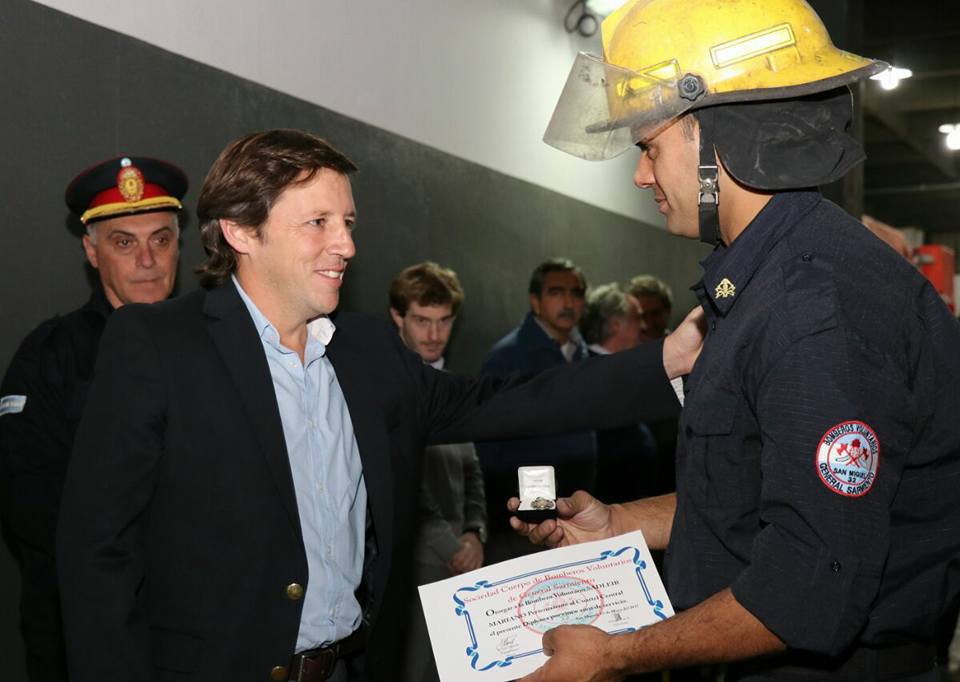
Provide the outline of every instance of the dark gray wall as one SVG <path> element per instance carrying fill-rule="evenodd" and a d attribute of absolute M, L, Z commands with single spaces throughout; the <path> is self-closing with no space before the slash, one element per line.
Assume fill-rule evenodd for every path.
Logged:
<path fill-rule="evenodd" d="M 359 211 L 358 256 L 347 275 L 342 308 L 383 313 L 388 285 L 396 270 L 429 257 L 458 270 L 468 296 L 451 349 L 454 365 L 465 370 L 475 370 L 488 346 L 517 322 L 526 309 L 526 284 L 531 268 L 546 257 L 560 254 L 576 260 L 594 283 L 624 279 L 643 271 L 657 272 L 675 287 L 681 311 L 694 305 L 686 286 L 696 280 L 701 247 L 653 228 L 493 171 L 24 0 L 4 0 L 0 5 L 0 91 L 5 99 L 0 114 L 5 139 L 0 185 L 5 224 L 0 262 L 0 366 L 5 368 L 20 339 L 44 318 L 79 307 L 89 292 L 79 241 L 71 232 L 61 194 L 74 173 L 94 162 L 120 154 L 156 156 L 176 162 L 187 171 L 193 183 L 185 203 L 192 208 L 206 169 L 227 141 L 249 131 L 274 127 L 301 127 L 323 135 L 354 159 L 361 169 L 353 182 Z M 18 578 L 8 553 L 0 548 L 0 661 L 4 661 L 3 679 L 23 680 L 19 637 L 16 632 Z M 203 258 L 193 220 L 183 235 L 180 292 L 196 287 L 192 269 Z"/>

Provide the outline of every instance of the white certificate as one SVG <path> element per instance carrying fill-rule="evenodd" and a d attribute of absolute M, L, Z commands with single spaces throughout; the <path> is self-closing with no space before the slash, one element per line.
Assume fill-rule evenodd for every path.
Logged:
<path fill-rule="evenodd" d="M 641 532 L 637 531 L 614 538 L 541 552 L 482 568 L 475 571 L 419 587 L 419 592 L 440 677 L 443 682 L 507 682 L 531 673 L 546 662 L 541 643 L 543 633 L 560 625 L 589 624 L 612 634 L 628 633 L 672 616 L 674 612 Z"/>

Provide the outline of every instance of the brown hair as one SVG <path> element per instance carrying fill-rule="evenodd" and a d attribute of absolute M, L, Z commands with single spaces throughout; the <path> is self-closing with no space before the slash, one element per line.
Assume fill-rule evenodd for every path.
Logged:
<path fill-rule="evenodd" d="M 455 272 L 432 261 L 428 261 L 405 268 L 399 273 L 391 285 L 389 295 L 390 306 L 401 315 L 405 315 L 411 302 L 422 306 L 439 305 L 450 305 L 452 313 L 456 314 L 464 298 L 464 294 Z"/>
<path fill-rule="evenodd" d="M 696 140 L 696 132 L 699 122 L 695 114 L 688 113 L 681 117 L 679 121 L 684 138 L 688 141 L 692 141 Z"/>
<path fill-rule="evenodd" d="M 202 285 L 209 288 L 225 283 L 237 267 L 237 255 L 222 234 L 219 221 L 225 219 L 253 229 L 258 239 L 274 203 L 288 186 L 309 181 L 321 169 L 328 168 L 344 176 L 358 169 L 348 158 L 324 140 L 304 131 L 288 129 L 277 129 L 248 135 L 233 142 L 223 150 L 208 172 L 199 195 L 197 210 L 202 243 L 208 258 L 197 270 Z"/>

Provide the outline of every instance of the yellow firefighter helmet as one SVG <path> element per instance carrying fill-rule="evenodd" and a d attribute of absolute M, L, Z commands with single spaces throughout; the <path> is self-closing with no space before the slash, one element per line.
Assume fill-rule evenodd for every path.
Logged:
<path fill-rule="evenodd" d="M 581 53 L 576 60 L 544 138 L 547 143 L 569 153 L 591 160 L 610 159 L 637 143 L 650 138 L 671 121 L 690 110 L 724 103 L 787 99 L 835 89 L 884 70 L 888 65 L 837 49 L 816 12 L 803 0 L 629 0 L 602 23 L 603 58 Z"/>

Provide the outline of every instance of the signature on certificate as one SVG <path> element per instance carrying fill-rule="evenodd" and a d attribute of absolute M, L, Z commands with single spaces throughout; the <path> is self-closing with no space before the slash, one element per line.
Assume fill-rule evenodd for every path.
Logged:
<path fill-rule="evenodd" d="M 519 651 L 520 645 L 518 641 L 518 636 L 514 634 L 515 635 L 509 635 L 504 637 L 497 643 L 496 648 L 499 653 L 506 655 Z"/>

